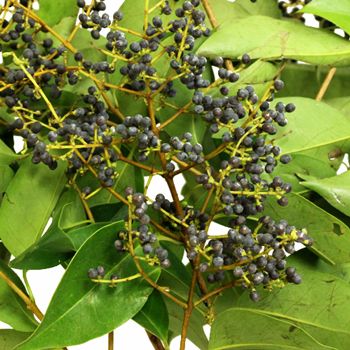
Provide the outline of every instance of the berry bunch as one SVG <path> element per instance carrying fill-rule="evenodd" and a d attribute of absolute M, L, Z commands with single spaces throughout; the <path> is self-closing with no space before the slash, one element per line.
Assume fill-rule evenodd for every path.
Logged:
<path fill-rule="evenodd" d="M 12 19 L 2 21 L 1 41 L 3 56 L 10 64 L 0 67 L 0 99 L 14 119 L 7 125 L 9 133 L 22 137 L 24 141 L 23 155 L 31 157 L 33 164 L 43 163 L 54 170 L 60 161 L 65 161 L 71 185 L 77 190 L 89 217 L 93 219 L 89 201 L 100 191 L 107 191 L 129 209 L 124 230 L 118 232 L 114 245 L 117 253 L 130 254 L 137 264 L 141 258 L 150 264 L 168 268 L 171 264 L 168 251 L 159 245 L 158 236 L 160 232 L 183 246 L 194 270 L 205 275 L 209 282 L 222 282 L 227 276 L 238 286 L 249 289 L 253 300 L 258 300 L 257 285 L 268 289 L 290 282 L 299 284 L 301 280 L 294 268 L 286 266 L 286 256 L 293 253 L 295 241 L 308 246 L 312 241 L 307 234 L 284 221 L 277 222 L 263 215 L 265 199 L 269 196 L 275 197 L 280 206 L 288 205 L 287 195 L 292 187 L 278 176 L 271 177 L 277 165 L 289 163 L 291 157 L 282 153 L 273 137 L 279 129 L 287 124 L 286 114 L 294 112 L 294 104 L 274 103 L 275 94 L 285 86 L 277 77 L 262 97 L 250 85 L 233 90 L 232 83 L 239 81 L 239 76 L 222 56 L 210 60 L 195 53 L 195 45 L 210 34 L 200 0 L 178 2 L 177 8 L 172 8 L 169 1 L 160 1 L 151 9 L 146 9 L 145 25 L 142 32 L 121 26 L 124 16 L 120 9 L 110 19 L 104 1 L 92 1 L 76 0 L 80 9 L 78 30 L 88 30 L 93 39 L 102 41 L 102 29 L 106 30 L 106 43 L 100 51 L 106 55 L 104 59 L 93 61 L 66 40 L 57 41 L 61 36 L 38 19 L 29 1 L 21 0 L 5 7 Z M 158 174 L 166 180 L 173 198 L 169 200 L 160 192 L 153 201 L 147 195 L 147 185 L 143 194 L 130 187 L 118 188 L 115 180 L 119 175 L 117 166 L 122 163 L 139 168 L 151 178 Z M 180 200 L 172 178 L 186 171 L 186 177 L 199 185 L 203 199 L 200 204 L 190 199 Z M 115 91 L 124 93 L 143 103 L 145 108 L 128 116 L 113 99 Z M 227 234 L 216 237 L 208 235 L 210 223 L 225 217 L 230 226 Z M 197 126 L 205 131 L 205 135 L 222 137 L 219 143 L 209 144 L 195 134 Z M 88 277 L 95 281 L 104 281 L 104 268 L 100 266 L 88 270 Z M 195 118 L 194 132 L 182 128 L 181 118 Z M 90 175 L 99 180 L 80 189 L 79 177 Z M 189 97 L 186 105 L 177 106 L 175 97 L 179 91 Z M 249 55 L 243 54 L 238 63 L 239 70 L 252 63 Z M 163 106 L 173 109 L 177 112 L 164 123 Z M 218 79 L 212 79 L 210 73 L 213 65 L 218 69 Z M 173 133 L 166 126 L 173 122 L 179 131 Z M 84 93 L 78 95 L 71 92 L 78 87 L 84 89 Z M 142 247 L 142 256 L 136 256 L 135 251 L 138 246 Z M 259 220 L 257 224 L 251 224 L 250 219 L 254 216 Z M 111 276 L 110 281 L 124 281 L 116 276 Z M 206 286 L 200 288 L 204 294 Z"/>

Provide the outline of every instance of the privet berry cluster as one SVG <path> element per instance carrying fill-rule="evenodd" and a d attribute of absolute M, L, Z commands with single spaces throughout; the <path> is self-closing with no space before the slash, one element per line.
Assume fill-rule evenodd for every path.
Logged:
<path fill-rule="evenodd" d="M 8 126 L 8 131 L 23 138 L 24 148 L 21 154 L 31 157 L 33 164 L 44 163 L 53 171 L 60 161 L 65 161 L 70 184 L 77 190 L 89 217 L 93 219 L 88 201 L 101 191 L 108 191 L 128 208 L 124 230 L 117 232 L 114 247 L 116 254 L 131 254 L 136 262 L 141 259 L 165 269 L 172 265 L 168 252 L 158 241 L 159 232 L 183 244 L 193 269 L 203 275 L 209 283 L 221 282 L 227 277 L 233 285 L 249 289 L 252 301 L 260 299 L 256 288 L 261 285 L 268 289 L 290 282 L 298 284 L 302 281 L 295 269 L 287 265 L 286 256 L 295 252 L 295 242 L 310 245 L 312 241 L 305 232 L 283 220 L 277 221 L 263 214 L 265 199 L 269 196 L 275 197 L 278 205 L 285 206 L 289 203 L 286 196 L 291 190 L 291 186 L 278 176 L 271 176 L 278 164 L 287 164 L 292 158 L 282 153 L 273 137 L 279 129 L 287 124 L 286 114 L 295 111 L 294 104 L 273 103 L 275 94 L 283 88 L 284 83 L 276 77 L 263 96 L 258 96 L 252 86 L 238 87 L 239 71 L 252 63 L 249 55 L 245 54 L 231 67 L 224 58 L 218 57 L 211 61 L 195 52 L 196 44 L 211 32 L 206 23 L 206 15 L 199 0 L 177 1 L 177 8 L 172 8 L 169 1 L 160 1 L 153 9 L 146 9 L 145 25 L 142 32 L 123 27 L 123 13 L 119 10 L 109 17 L 104 1 L 76 1 L 80 10 L 78 27 L 90 31 L 89 35 L 97 42 L 105 40 L 105 46 L 100 50 L 106 54 L 106 60 L 95 62 L 71 45 L 74 32 L 68 41 L 63 39 L 38 18 L 31 7 L 32 1 L 7 1 L 3 10 L 12 17 L 8 20 L 1 20 L 1 43 L 6 66 L 2 65 L 0 71 L 0 101 L 15 118 Z M 164 176 L 173 197 L 168 200 L 161 192 L 153 199 L 133 188 L 119 188 L 114 185 L 119 176 L 118 165 L 125 162 L 140 169 L 147 174 Z M 221 142 L 216 148 L 210 150 L 187 129 L 178 134 L 169 134 L 166 126 L 193 115 L 198 125 L 208 129 L 212 136 L 220 132 Z M 195 180 L 206 199 L 200 204 L 180 200 L 173 181 L 174 177 L 185 172 Z M 126 116 L 114 105 L 109 96 L 108 91 L 119 91 L 145 102 L 148 111 Z M 106 281 L 103 265 L 89 269 L 88 276 L 95 282 L 107 282 L 115 286 L 117 281 L 128 281 L 125 276 L 110 275 Z M 65 104 L 67 87 L 89 82 L 90 87 L 70 105 Z M 212 236 L 208 233 L 210 224 L 220 218 L 226 218 L 228 228 L 226 233 Z M 178 92 L 176 86 L 186 90 L 189 97 L 186 105 L 177 106 L 173 101 Z M 174 107 L 174 115 L 162 124 L 159 117 L 163 110 L 156 104 Z M 97 180 L 93 185 L 81 187 L 79 179 L 91 173 Z M 218 78 L 207 78 L 212 67 L 216 67 Z M 120 84 L 109 83 L 108 77 L 120 76 Z M 205 295 L 206 283 L 201 282 L 201 291 Z M 142 246 L 142 253 L 135 254 L 137 246 Z M 102 35 L 101 30 L 107 30 L 106 39 Z M 145 276 L 145 272 L 141 270 L 137 277 Z M 164 73 L 164 61 L 169 69 Z M 162 58 L 162 66 L 157 65 Z"/>

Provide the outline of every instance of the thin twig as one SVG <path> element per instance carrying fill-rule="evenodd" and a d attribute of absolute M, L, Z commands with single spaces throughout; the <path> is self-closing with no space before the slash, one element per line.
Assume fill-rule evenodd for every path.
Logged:
<path fill-rule="evenodd" d="M 318 93 L 316 97 L 316 101 L 321 101 L 323 98 L 336 72 L 336 67 L 332 67 L 328 72 L 328 73 L 324 80 Z"/>
<path fill-rule="evenodd" d="M 8 285 L 24 302 L 27 306 L 28 309 L 32 311 L 35 316 L 40 320 L 42 320 L 44 316 L 35 303 L 31 300 L 29 296 L 24 293 L 4 272 L 0 271 L 0 278 L 4 280 Z"/>

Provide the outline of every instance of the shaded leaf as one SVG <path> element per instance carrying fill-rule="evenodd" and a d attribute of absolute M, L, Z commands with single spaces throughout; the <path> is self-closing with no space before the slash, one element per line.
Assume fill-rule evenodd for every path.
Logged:
<path fill-rule="evenodd" d="M 1 330 L 0 331 L 0 348 L 3 350 L 11 350 L 18 344 L 22 342 L 29 337 L 31 333 L 24 332 L 20 332 L 15 330 L 9 329 L 3 329 Z"/>
<path fill-rule="evenodd" d="M 210 349 L 228 349 L 244 347 L 250 349 L 270 349 L 274 348 L 283 349 L 347 349 L 350 345 L 348 298 L 350 294 L 350 288 L 349 284 L 331 274 L 316 270 L 314 263 L 310 263 L 308 254 L 303 250 L 287 259 L 289 264 L 296 267 L 298 272 L 302 275 L 304 282 L 299 285 L 288 285 L 281 289 L 276 289 L 271 292 L 262 292 L 262 300 L 256 304 L 249 300 L 247 293 L 242 294 L 235 306 L 218 315 L 213 325 L 210 341 Z"/>
<path fill-rule="evenodd" d="M 29 159 L 22 163 L 14 178 L 9 185 L 0 207 L 0 233 L 2 241 L 12 254 L 16 256 L 20 254 L 36 241 L 40 237 L 63 188 L 66 181 L 65 172 L 65 164 L 61 163 L 55 171 L 50 170 L 44 165 L 33 165 Z"/>
<path fill-rule="evenodd" d="M 308 65 L 304 64 L 288 63 L 281 73 L 281 79 L 286 83 L 284 88 L 278 93 L 278 97 L 287 96 L 298 96 L 315 98 L 329 70 L 329 67 L 323 66 Z M 350 72 L 349 67 L 337 67 L 337 71 L 330 84 L 330 88 L 326 92 L 323 99 L 328 102 L 326 99 L 342 96 L 348 96 L 348 89 L 350 89 Z"/>
<path fill-rule="evenodd" d="M 53 212 L 53 217 L 60 216 L 60 227 L 63 229 L 70 228 L 83 221 L 86 220 L 86 216 L 85 211 L 80 198 L 77 192 L 72 188 L 68 188 L 61 195 Z"/>
<path fill-rule="evenodd" d="M 168 333 L 169 321 L 168 312 L 164 301 L 160 293 L 155 290 L 149 297 L 146 303 L 143 307 L 133 318 L 133 320 L 143 327 L 156 336 L 167 346 L 168 338 Z"/>
<path fill-rule="evenodd" d="M 0 139 L 0 161 L 1 165 L 8 165 L 15 161 L 20 159 L 24 157 L 18 154 L 17 154 L 12 150 Z"/>
<path fill-rule="evenodd" d="M 296 21 L 290 20 L 280 20 L 269 17 L 261 16 L 248 16 L 250 17 L 224 23 L 199 49 L 198 53 L 205 56 L 210 57 L 221 56 L 231 58 L 238 58 L 246 52 L 253 59 L 263 58 L 269 60 L 273 60 L 285 58 L 299 60 L 309 63 L 320 65 L 331 65 L 342 66 L 350 64 L 350 43 L 342 38 L 325 30 L 308 27 Z"/>
<path fill-rule="evenodd" d="M 153 290 L 147 282 L 140 278 L 124 283 L 119 283 L 115 289 L 107 285 L 100 285 L 89 280 L 87 276 L 88 269 L 100 265 L 105 267 L 107 279 L 112 273 L 116 273 L 121 277 L 132 276 L 136 271 L 135 265 L 129 254 L 117 253 L 113 247 L 118 229 L 124 228 L 124 221 L 117 224 L 107 225 L 99 230 L 84 243 L 70 263 L 52 299 L 45 316 L 41 324 L 29 339 L 16 349 L 31 350 L 46 348 L 59 347 L 78 344 L 103 335 L 113 330 L 134 316 L 144 305 Z M 145 265 L 144 269 L 152 279 L 157 280 L 160 272 L 158 268 L 151 268 Z"/>
<path fill-rule="evenodd" d="M 28 309 L 26 305 L 22 300 L 9 286 L 1 277 L 0 280 L 0 321 L 1 321 L 9 325 L 16 330 L 24 332 L 28 332 L 32 331 L 36 328 L 37 324 L 33 316 L 32 312 Z M 24 287 L 21 281 L 18 277 L 4 262 L 0 260 L 0 271 L 3 273 L 13 282 L 24 292 L 26 292 Z M 0 338 L 0 346 L 1 344 L 1 336 Z"/>

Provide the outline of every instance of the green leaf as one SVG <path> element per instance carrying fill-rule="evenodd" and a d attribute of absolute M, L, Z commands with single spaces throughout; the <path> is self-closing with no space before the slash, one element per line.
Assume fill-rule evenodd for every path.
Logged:
<path fill-rule="evenodd" d="M 158 291 L 154 291 L 149 297 L 146 303 L 143 307 L 133 318 L 133 320 L 143 327 L 156 336 L 167 346 L 168 338 L 168 334 L 169 320 L 167 308 L 162 296 Z"/>
<path fill-rule="evenodd" d="M 342 174 L 328 178 L 320 179 L 310 176 L 303 177 L 303 179 L 307 181 L 302 182 L 302 185 L 316 192 L 325 199 L 332 205 L 337 209 L 346 215 L 350 217 L 350 175 L 349 171 Z"/>
<path fill-rule="evenodd" d="M 3 350 L 11 350 L 18 344 L 22 342 L 29 337 L 31 333 L 21 332 L 15 330 L 9 329 L 4 329 L 0 330 L 0 348 Z"/>
<path fill-rule="evenodd" d="M 60 216 L 60 220 L 59 224 L 62 229 L 66 229 L 70 228 L 83 221 L 86 220 L 86 216 L 85 211 L 78 193 L 72 188 L 68 188 L 61 195 L 53 212 L 53 217 Z M 64 210 L 64 213 L 60 213 Z"/>
<path fill-rule="evenodd" d="M 6 107 L 0 107 L 0 119 L 6 122 L 6 123 L 10 123 L 14 121 L 14 115 L 8 112 L 8 108 Z"/>
<path fill-rule="evenodd" d="M 14 256 L 19 255 L 31 245 L 40 237 L 63 188 L 66 181 L 64 163 L 59 163 L 59 167 L 54 171 L 50 170 L 44 165 L 33 165 L 28 158 L 20 167 L 15 176 L 9 185 L 0 207 L 0 231 L 1 238 L 5 245 Z"/>
<path fill-rule="evenodd" d="M 281 148 L 283 154 L 290 153 L 303 152 L 313 150 L 315 151 L 306 154 L 318 159 L 317 151 L 323 147 L 330 146 L 330 150 L 334 148 L 336 144 L 340 145 L 350 139 L 350 135 L 347 126 L 350 127 L 350 119 L 336 109 L 323 102 L 319 102 L 309 98 L 299 97 L 284 97 L 275 100 L 275 103 L 282 102 L 285 104 L 292 103 L 296 104 L 296 111 L 287 115 L 288 123 L 286 127 L 279 128 L 278 133 L 271 138 L 278 140 L 278 144 Z M 224 127 L 221 132 L 214 134 L 212 138 L 220 139 L 225 131 Z M 325 153 L 323 149 L 321 153 Z M 332 118 L 329 117 L 331 114 Z"/>
<path fill-rule="evenodd" d="M 347 140 L 350 138 L 349 130 L 350 124 L 350 120 L 344 115 L 336 109 L 331 107 L 325 103 L 316 101 L 308 98 L 298 97 L 288 97 L 275 100 L 277 104 L 280 101 L 284 103 L 294 103 L 297 107 L 296 111 L 287 116 L 288 120 L 287 126 L 279 129 L 279 132 L 272 137 L 279 140 L 278 144 L 281 148 L 283 153 L 293 153 L 321 147 L 327 145 Z"/>
<path fill-rule="evenodd" d="M 218 315 L 212 327 L 209 349 L 231 349 L 236 348 L 263 349 L 347 349 L 350 345 L 349 318 L 350 306 L 347 301 L 350 290 L 349 284 L 333 275 L 319 271 L 304 258 L 304 254 L 302 250 L 288 259 L 289 264 L 296 267 L 298 272 L 302 275 L 304 282 L 299 285 L 288 285 L 284 288 L 275 290 L 271 292 L 262 292 L 262 300 L 257 303 L 250 302 L 246 292 L 238 299 L 234 307 Z"/>
<path fill-rule="evenodd" d="M 315 339 L 312 336 L 296 323 L 288 321 L 275 317 L 247 309 L 231 308 L 218 316 L 214 322 L 212 327 L 209 346 L 209 350 L 230 349 L 264 349 L 268 350 L 273 349 L 277 349 L 281 350 L 288 349 L 307 349 L 311 350 L 318 349 L 336 349 L 325 346 Z"/>
<path fill-rule="evenodd" d="M 278 66 L 270 62 L 266 62 L 261 60 L 258 60 L 239 73 L 241 74 L 238 82 L 225 84 L 226 87 L 230 89 L 230 92 L 235 94 L 239 89 L 245 87 L 249 85 L 253 86 L 255 91 L 258 96 L 262 96 L 272 84 L 273 79 L 278 75 Z M 222 96 L 218 89 L 214 94 L 217 98 Z"/>
<path fill-rule="evenodd" d="M 0 139 L 0 164 L 3 165 L 8 165 L 15 161 L 20 159 L 24 157 L 18 154 L 17 154 L 12 150 Z"/>
<path fill-rule="evenodd" d="M 298 228 L 306 228 L 310 236 L 314 239 L 314 243 L 311 249 L 323 259 L 329 263 L 334 264 L 338 264 L 350 261 L 350 252 L 348 248 L 350 245 L 350 228 L 337 218 L 319 207 L 300 195 L 294 194 L 288 195 L 289 204 L 286 208 L 277 205 L 275 198 L 268 198 L 265 203 L 265 214 L 270 215 L 273 219 L 278 220 L 284 219 L 288 221 L 290 225 L 294 225 Z"/>
<path fill-rule="evenodd" d="M 124 228 L 124 221 L 105 226 L 99 230 L 84 243 L 70 263 L 52 299 L 42 323 L 28 340 L 16 349 L 31 350 L 79 344 L 103 335 L 118 327 L 131 318 L 140 310 L 146 302 L 153 289 L 147 282 L 140 278 L 120 284 L 115 288 L 90 281 L 87 276 L 88 268 L 104 265 L 107 279 L 113 272 L 122 277 L 129 277 L 137 272 L 134 262 L 130 255 L 116 252 L 113 245 L 117 231 Z M 160 273 L 159 269 L 144 265 L 143 268 L 153 280 L 157 280 Z M 140 253 L 140 248 L 136 253 Z"/>
<path fill-rule="evenodd" d="M 208 1 L 214 13 L 216 18 L 220 24 L 226 21 L 236 20 L 239 18 L 243 18 L 256 15 L 271 16 L 269 17 L 279 18 L 281 17 L 281 13 L 275 0 L 269 0 L 257 1 L 255 4 L 250 1 L 242 0 L 237 0 L 234 2 L 226 0 L 210 0 Z"/>
<path fill-rule="evenodd" d="M 246 52 L 253 59 L 263 58 L 267 60 L 275 60 L 284 58 L 299 60 L 310 63 L 320 65 L 327 65 L 344 66 L 350 64 L 350 43 L 342 38 L 327 31 L 314 28 L 308 27 L 296 21 L 288 20 L 280 20 L 269 17 L 261 16 L 248 16 L 250 17 L 224 23 L 200 48 L 198 52 L 200 54 L 209 57 L 221 56 L 231 58 L 237 58 Z"/>
<path fill-rule="evenodd" d="M 279 97 L 286 96 L 298 96 L 315 98 L 322 85 L 325 78 L 329 71 L 329 67 L 325 66 L 318 66 L 292 63 L 288 63 L 281 73 L 281 79 L 285 82 L 285 86 L 278 94 Z M 330 87 L 326 92 L 324 96 L 325 102 L 329 102 L 325 99 L 340 97 L 338 96 L 348 96 L 348 91 L 350 88 L 350 72 L 349 67 L 338 67 L 336 73 L 331 82 Z"/>
<path fill-rule="evenodd" d="M 38 12 L 38 16 L 42 18 L 48 26 L 53 26 L 58 23 L 63 19 L 64 19 L 67 14 L 75 18 L 78 13 L 78 8 L 75 0 L 62 0 L 55 2 L 48 0 L 40 0 L 40 7 Z"/>
<path fill-rule="evenodd" d="M 335 24 L 349 34 L 350 34 L 350 0 L 336 0 L 338 1 L 330 0 L 314 0 L 308 4 L 301 9 L 300 12 L 313 14 L 321 17 Z"/>
<path fill-rule="evenodd" d="M 0 205 L 3 196 L 9 184 L 13 178 L 14 176 L 14 172 L 9 166 L 3 165 L 5 166 L 0 165 Z"/>
<path fill-rule="evenodd" d="M 28 332 L 32 331 L 36 328 L 37 324 L 31 312 L 26 305 L 22 300 L 9 286 L 1 277 L 0 280 L 0 321 L 1 321 L 9 325 L 16 330 L 24 332 Z M 0 271 L 6 275 L 10 280 L 16 284 L 22 291 L 26 293 L 25 289 L 21 281 L 18 277 L 4 262 L 0 260 Z M 1 344 L 1 338 L 0 340 L 0 346 Z"/>
<path fill-rule="evenodd" d="M 15 259 L 11 262 L 11 266 L 18 269 L 30 270 L 50 268 L 59 264 L 71 257 L 73 251 L 75 251 L 73 243 L 69 235 L 62 229 L 62 219 L 66 216 L 65 212 L 74 205 L 71 203 L 64 206 L 59 214 L 55 216 L 52 223 L 46 233 L 38 240 Z"/>
<path fill-rule="evenodd" d="M 143 192 L 144 188 L 144 178 L 141 169 L 122 161 L 118 161 L 116 164 L 116 173 L 118 174 L 113 187 L 115 191 L 122 195 L 123 195 L 126 187 L 130 186 L 134 188 L 137 192 Z M 106 204 L 118 202 L 118 200 L 111 193 L 106 190 L 102 190 L 96 195 L 91 198 L 88 202 L 90 206 L 104 205 Z M 90 188 L 95 188 L 96 180 L 94 177 L 92 180 L 94 184 Z M 129 152 L 129 158 L 133 157 L 134 152 L 133 150 Z M 82 178 L 82 183 L 84 183 L 84 186 L 90 184 L 86 183 L 86 179 Z"/>
<path fill-rule="evenodd" d="M 279 164 L 275 169 L 273 173 L 270 177 L 271 179 L 276 176 L 280 176 L 285 181 L 291 184 L 294 192 L 300 192 L 307 191 L 307 189 L 303 182 L 301 182 L 304 176 L 312 176 L 319 179 L 335 176 L 337 171 L 327 162 L 321 159 L 306 155 L 302 153 L 294 153 L 291 162 L 287 164 Z"/>
<path fill-rule="evenodd" d="M 341 111 L 344 115 L 349 116 L 350 114 L 350 100 L 348 96 L 347 97 L 343 97 L 333 98 L 326 100 L 325 102 L 335 108 L 336 108 Z"/>

